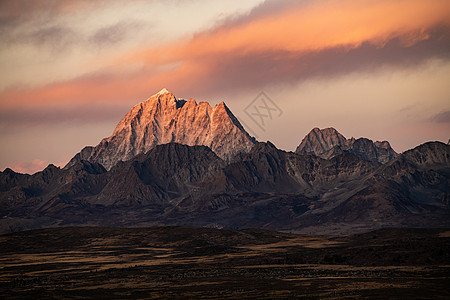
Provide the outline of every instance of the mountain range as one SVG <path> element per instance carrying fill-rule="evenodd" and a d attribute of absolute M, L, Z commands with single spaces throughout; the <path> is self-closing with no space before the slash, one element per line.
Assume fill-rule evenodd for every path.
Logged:
<path fill-rule="evenodd" d="M 84 147 L 63 169 L 50 165 L 42 171 L 32 175 L 16 173 L 9 168 L 0 173 L 0 233 L 45 227 L 77 225 L 138 227 L 157 225 L 186 225 L 221 228 L 257 228 L 308 233 L 354 233 L 386 227 L 449 227 L 450 205 L 450 146 L 439 142 L 429 142 L 400 154 L 396 153 L 387 141 L 375 142 L 365 138 L 347 139 L 334 128 L 321 129 L 315 128 L 303 139 L 295 152 L 285 152 L 269 142 L 258 142 L 248 134 L 237 119 L 223 102 L 213 108 L 208 103 L 180 100 L 165 89 L 132 108 L 118 124 L 111 137 L 103 139 L 96 147 Z"/>
<path fill-rule="evenodd" d="M 345 152 L 352 153 L 364 159 L 382 163 L 386 163 L 392 160 L 398 155 L 391 147 L 388 141 L 376 142 L 366 138 L 356 138 L 347 139 L 334 128 L 328 128 L 324 129 L 314 128 L 302 141 L 296 150 L 296 153 L 308 155 L 309 154 L 315 155 L 327 159 L 329 159 Z"/>

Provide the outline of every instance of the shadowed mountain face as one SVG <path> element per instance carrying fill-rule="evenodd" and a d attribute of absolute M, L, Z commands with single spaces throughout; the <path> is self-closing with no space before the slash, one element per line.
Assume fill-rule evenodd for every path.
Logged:
<path fill-rule="evenodd" d="M 224 165 L 223 161 L 206 146 L 189 146 L 172 143 L 157 146 L 145 154 L 140 155 L 125 163 L 121 162 L 108 173 L 108 182 L 101 192 L 91 202 L 105 206 L 138 206 L 143 204 L 158 205 L 167 205 L 171 199 L 186 195 L 197 188 L 197 186 L 203 185 L 214 176 L 218 174 Z M 212 188 L 221 188 L 217 186 Z"/>
<path fill-rule="evenodd" d="M 101 164 L 109 171 L 117 162 L 131 159 L 137 155 L 145 153 L 157 145 L 174 142 L 189 145 L 204 145 L 209 147 L 220 157 L 228 161 L 234 156 L 240 153 L 250 151 L 255 141 L 245 130 L 226 105 L 222 102 L 213 108 L 206 102 L 197 103 L 193 98 L 188 101 L 175 98 L 173 94 L 164 89 L 145 101 L 138 104 L 131 109 L 119 123 L 110 137 L 104 139 L 95 147 L 87 146 L 72 159 L 65 168 L 69 168 L 77 162 L 83 160 Z"/>
<path fill-rule="evenodd" d="M 296 153 L 308 155 L 315 155 L 327 159 L 329 159 L 345 152 L 352 153 L 366 160 L 383 163 L 387 163 L 393 159 L 398 155 L 391 147 L 388 141 L 378 142 L 380 141 L 374 142 L 366 138 L 353 139 L 355 138 L 347 139 L 334 128 L 328 128 L 324 129 L 314 128 L 302 141 L 296 150 Z"/>
<path fill-rule="evenodd" d="M 108 172 L 99 164 L 81 161 L 65 169 L 60 169 L 51 165 L 44 170 L 33 175 L 18 174 L 8 169 L 0 173 L 1 190 L 0 201 L 2 217 L 0 224 L 2 233 L 49 226 L 72 225 L 116 226 L 185 225 L 232 228 L 255 227 L 278 230 L 290 230 L 307 233 L 344 233 L 365 231 L 388 226 L 425 227 L 449 227 L 450 171 L 450 146 L 433 141 L 406 152 L 385 165 L 360 158 L 354 154 L 345 152 L 330 159 L 326 159 L 279 150 L 272 143 L 256 143 L 251 151 L 232 163 L 227 163 L 206 146 L 190 146 L 172 143 L 160 145 L 128 161 L 119 163 Z"/>

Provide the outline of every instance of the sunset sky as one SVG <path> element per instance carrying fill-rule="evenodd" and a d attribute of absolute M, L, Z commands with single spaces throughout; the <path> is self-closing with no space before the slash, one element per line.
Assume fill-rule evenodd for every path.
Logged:
<path fill-rule="evenodd" d="M 257 0 L 226 1 L 212 0 L 124 1 L 53 0 L 0 0 L 0 170 L 10 167 L 16 171 L 31 173 L 41 170 L 51 163 L 62 166 L 86 145 L 95 145 L 104 137 L 110 136 L 116 124 L 131 107 L 165 87 L 179 98 L 194 98 L 214 105 L 224 101 L 249 132 L 261 141 L 269 140 L 281 149 L 293 151 L 312 128 L 334 127 L 348 138 L 364 136 L 373 140 L 388 140 L 398 153 L 430 140 L 447 142 L 450 137 L 450 0 L 342 0 L 267 1 Z M 245 109 L 263 91 L 282 110 L 261 128 L 245 113 Z"/>

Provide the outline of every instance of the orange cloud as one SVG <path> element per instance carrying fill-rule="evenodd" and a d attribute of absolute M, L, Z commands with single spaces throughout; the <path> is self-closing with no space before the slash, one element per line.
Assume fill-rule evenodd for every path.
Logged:
<path fill-rule="evenodd" d="M 450 24 L 450 2 L 445 0 L 426 1 L 418 0 L 371 0 L 367 1 L 355 0 L 330 0 L 328 1 L 313 1 L 306 5 L 302 3 L 289 5 L 286 9 L 273 14 L 268 14 L 254 18 L 250 15 L 246 21 L 220 27 L 210 32 L 199 34 L 187 42 L 180 41 L 174 44 L 157 48 L 153 48 L 133 53 L 124 58 L 114 59 L 115 61 L 127 64 L 131 61 L 141 61 L 152 65 L 156 65 L 188 59 L 194 59 L 207 55 L 235 52 L 244 53 L 254 53 L 266 51 L 283 51 L 292 52 L 319 51 L 323 49 L 343 46 L 350 48 L 358 47 L 365 42 L 370 42 L 382 47 L 386 41 L 396 37 L 404 37 L 406 47 L 427 38 L 425 30 L 438 24 Z"/>
<path fill-rule="evenodd" d="M 100 103 L 118 103 L 126 101 L 138 101 L 165 86 L 183 95 L 211 95 L 213 90 L 250 88 L 285 82 L 293 82 L 313 76 L 333 76 L 342 73 L 372 69 L 383 65 L 402 66 L 419 63 L 431 58 L 448 58 L 450 18 L 450 2 L 446 0 L 423 1 L 419 0 L 328 0 L 324 1 L 311 1 L 306 4 L 293 1 L 275 12 L 268 10 L 263 13 L 252 14 L 224 24 L 212 30 L 198 34 L 190 40 L 181 40 L 176 43 L 135 51 L 104 59 L 102 64 L 110 67 L 100 70 L 102 75 L 84 77 L 65 82 L 59 82 L 36 88 L 16 88 L 0 92 L 0 109 L 5 111 L 17 108 L 30 109 L 34 107 L 68 105 L 82 105 L 93 102 Z M 130 66 L 141 66 L 130 73 Z"/>
<path fill-rule="evenodd" d="M 77 119 L 86 121 L 86 118 L 79 118 L 79 113 L 91 107 L 93 111 L 98 110 L 103 105 L 105 111 L 101 114 L 107 117 L 115 116 L 118 110 L 124 103 L 128 103 L 127 107 L 145 99 L 163 87 L 173 88 L 181 90 L 193 85 L 203 71 L 201 66 L 187 62 L 174 69 L 156 73 L 148 69 L 144 69 L 124 75 L 113 71 L 101 75 L 82 77 L 67 81 L 54 83 L 43 86 L 30 88 L 14 87 L 0 92 L 0 126 L 12 122 L 16 119 L 29 123 L 36 124 L 38 118 L 47 117 L 55 122 L 58 112 L 64 112 L 61 116 L 61 121 L 68 118 L 67 112 L 72 110 Z M 95 121 L 95 114 L 87 114 Z M 36 118 L 29 118 L 33 113 Z M 177 90 L 171 89 L 175 93 Z"/>
<path fill-rule="evenodd" d="M 132 92 L 138 90 L 142 91 L 145 79 L 136 74 L 132 76 L 132 80 L 115 76 L 114 74 L 106 74 L 101 76 L 84 77 L 64 82 L 57 82 L 45 86 L 33 88 L 11 88 L 0 93 L 0 109 L 10 109 L 14 107 L 21 106 L 31 108 L 35 107 L 37 108 L 43 105 L 59 105 L 82 104 L 87 104 L 91 102 L 114 102 L 123 101 L 126 94 L 137 96 Z"/>

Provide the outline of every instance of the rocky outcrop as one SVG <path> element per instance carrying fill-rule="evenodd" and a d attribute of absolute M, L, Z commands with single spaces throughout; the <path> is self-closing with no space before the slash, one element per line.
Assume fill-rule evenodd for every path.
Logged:
<path fill-rule="evenodd" d="M 373 142 L 372 140 L 365 138 L 354 139 L 356 138 L 347 139 L 334 128 L 328 128 L 324 129 L 314 128 L 302 141 L 296 150 L 296 153 L 307 155 L 314 155 L 325 159 L 329 159 L 341 154 L 344 152 L 352 153 L 363 159 L 384 164 L 394 159 L 398 155 L 390 146 L 389 142 L 385 141 L 379 142 L 380 141 Z"/>
<path fill-rule="evenodd" d="M 300 154 L 312 154 L 319 155 L 327 152 L 336 146 L 343 148 L 346 147 L 347 139 L 334 128 L 326 128 L 324 129 L 314 128 L 304 138 L 298 147 L 297 146 L 296 152 Z"/>

